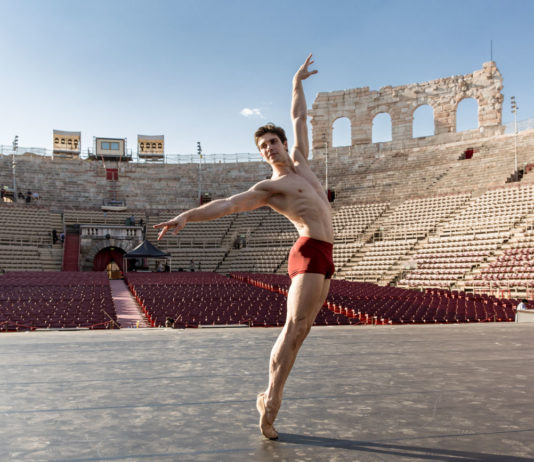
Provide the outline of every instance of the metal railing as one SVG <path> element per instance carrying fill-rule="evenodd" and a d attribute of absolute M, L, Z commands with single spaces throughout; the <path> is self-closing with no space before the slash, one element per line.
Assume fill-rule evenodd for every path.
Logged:
<path fill-rule="evenodd" d="M 139 157 L 137 153 L 128 150 L 125 155 L 129 162 L 141 164 L 155 164 L 159 163 L 172 164 L 199 163 L 199 159 L 204 163 L 230 163 L 253 162 L 259 162 L 264 161 L 259 153 L 224 153 L 202 154 L 201 160 L 197 153 L 183 154 L 164 154 L 163 159 L 159 160 L 144 159 Z M 56 157 L 64 157 L 66 151 L 63 151 L 61 155 L 55 155 L 53 150 L 37 147 L 27 147 L 19 146 L 16 155 L 19 156 L 28 153 L 44 157 L 49 157 L 53 159 Z M 90 158 L 98 160 L 100 158 L 95 155 L 91 149 L 79 151 L 78 157 L 85 160 Z M 0 155 L 13 155 L 13 147 L 10 145 L 0 145 Z M 77 151 L 72 151 L 73 155 L 77 155 Z"/>

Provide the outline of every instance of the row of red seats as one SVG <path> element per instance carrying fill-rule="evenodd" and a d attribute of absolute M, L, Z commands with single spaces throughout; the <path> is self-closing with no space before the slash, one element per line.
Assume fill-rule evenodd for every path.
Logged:
<path fill-rule="evenodd" d="M 108 279 L 105 273 L 85 273 L 71 272 L 54 273 L 32 272 L 6 273 L 0 277 L 0 330 L 4 331 L 43 328 L 106 328 L 113 324 L 117 319 Z"/>
<path fill-rule="evenodd" d="M 155 327 L 164 326 L 167 318 L 174 318 L 174 327 L 198 327 L 204 325 L 228 325 L 243 324 L 251 326 L 281 326 L 285 323 L 286 313 L 286 298 L 283 293 L 263 290 L 263 288 L 247 284 L 234 278 L 228 278 L 212 273 L 174 273 L 162 277 L 157 274 L 139 273 L 132 278 L 128 273 L 128 286 L 151 322 Z M 329 325 L 350 324 L 349 320 L 346 316 L 335 313 L 325 308 L 317 316 L 316 325 Z"/>
<path fill-rule="evenodd" d="M 63 272 L 59 273 L 55 272 L 29 271 L 19 271 L 3 274 L 0 278 L 0 286 L 30 286 L 34 285 L 42 287 L 47 286 L 70 286 L 74 287 L 78 284 L 85 285 L 92 285 L 109 286 L 109 281 L 104 273 L 70 272 Z"/>
<path fill-rule="evenodd" d="M 530 286 L 534 284 L 534 249 L 528 248 L 523 249 L 507 249 L 503 254 L 473 278 L 477 281 L 497 281 L 517 286 Z"/>
<path fill-rule="evenodd" d="M 424 292 L 386 286 L 379 286 L 374 284 L 341 280 L 332 280 L 327 302 L 328 307 L 336 312 L 355 318 L 363 323 L 390 324 L 423 323 L 449 323 L 474 322 L 513 321 L 518 300 L 503 300 L 493 296 L 483 295 L 474 295 L 469 293 L 436 289 L 428 289 Z M 271 290 L 287 291 L 290 283 L 289 277 L 280 275 L 244 273 L 232 275 L 235 277 Z"/>

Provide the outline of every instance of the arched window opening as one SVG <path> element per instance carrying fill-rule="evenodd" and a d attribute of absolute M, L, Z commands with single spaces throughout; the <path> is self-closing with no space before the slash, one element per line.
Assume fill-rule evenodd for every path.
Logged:
<path fill-rule="evenodd" d="M 342 117 L 335 120 L 331 130 L 333 130 L 332 137 L 332 147 L 343 146 L 349 146 L 352 144 L 351 135 L 351 120 L 345 117 Z"/>
<path fill-rule="evenodd" d="M 106 270 L 109 263 L 115 262 L 122 272 L 123 266 L 123 256 L 125 252 L 121 248 L 113 247 L 107 247 L 100 250 L 95 256 L 93 262 L 93 271 L 101 271 Z"/>
<path fill-rule="evenodd" d="M 462 100 L 461 100 L 457 107 L 456 116 L 456 132 L 466 131 L 467 130 L 478 129 L 479 125 L 478 120 L 478 103 L 476 99 L 472 98 L 467 98 Z"/>
<path fill-rule="evenodd" d="M 414 111 L 413 118 L 412 134 L 413 138 L 417 138 L 421 137 L 432 136 L 435 134 L 434 115 L 433 108 L 429 105 L 421 105 Z"/>
<path fill-rule="evenodd" d="M 372 124 L 372 142 L 375 143 L 384 142 L 388 142 L 392 141 L 392 127 L 391 118 L 388 113 L 378 113 L 374 118 Z"/>

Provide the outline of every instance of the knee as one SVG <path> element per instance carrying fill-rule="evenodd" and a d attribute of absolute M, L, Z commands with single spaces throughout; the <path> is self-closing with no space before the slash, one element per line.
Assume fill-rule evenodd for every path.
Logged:
<path fill-rule="evenodd" d="M 288 334 L 294 343 L 296 347 L 300 347 L 303 342 L 309 333 L 310 332 L 311 326 L 306 319 L 298 319 L 294 320 L 288 321 Z"/>

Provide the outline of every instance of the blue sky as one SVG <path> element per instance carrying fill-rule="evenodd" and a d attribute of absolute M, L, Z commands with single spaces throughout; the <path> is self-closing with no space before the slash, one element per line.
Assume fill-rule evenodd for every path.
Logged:
<path fill-rule="evenodd" d="M 52 129 L 82 131 L 82 149 L 91 148 L 93 136 L 127 137 L 129 147 L 135 148 L 137 134 L 165 135 L 167 153 L 193 153 L 199 140 L 205 153 L 255 152 L 252 134 L 258 125 L 271 121 L 290 129 L 289 108 L 292 75 L 309 52 L 313 52 L 319 73 L 304 83 L 309 106 L 318 92 L 369 86 L 373 90 L 389 84 L 394 86 L 472 72 L 490 60 L 490 43 L 493 39 L 493 56 L 504 78 L 504 123 L 512 120 L 509 99 L 514 94 L 518 102 L 520 120 L 534 117 L 534 2 L 529 0 L 366 0 L 293 0 L 262 2 L 254 0 L 183 0 L 169 1 L 105 0 L 0 0 L 2 27 L 0 35 L 0 144 L 10 144 L 16 134 L 22 146 L 52 147 Z"/>

